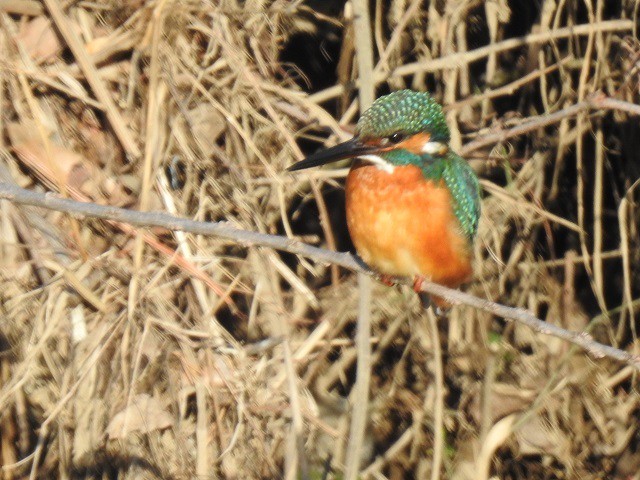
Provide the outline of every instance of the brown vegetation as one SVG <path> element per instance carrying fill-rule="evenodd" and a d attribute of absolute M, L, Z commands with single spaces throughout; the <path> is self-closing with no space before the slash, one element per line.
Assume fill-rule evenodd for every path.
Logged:
<path fill-rule="evenodd" d="M 0 458 L 2 478 L 342 478 L 352 413 L 365 405 L 349 405 L 357 363 L 354 336 L 359 294 L 354 272 L 291 255 L 207 236 L 140 228 L 114 221 L 89 219 L 0 202 Z M 0 180 L 74 199 L 141 210 L 160 210 L 197 220 L 222 221 L 247 230 L 284 235 L 335 250 L 349 250 L 342 185 L 345 169 L 287 175 L 284 168 L 325 143 L 347 138 L 358 115 L 358 84 L 351 6 L 341 1 L 116 1 L 0 0 Z M 640 175 L 638 107 L 640 53 L 636 2 L 595 0 L 385 1 L 371 1 L 376 94 L 405 87 L 430 91 L 445 105 L 454 148 L 470 159 L 484 181 L 483 215 L 475 251 L 475 275 L 466 290 L 480 297 L 529 310 L 553 324 L 590 334 L 598 341 L 638 354 L 637 313 L 640 302 L 640 239 L 636 181 Z M 375 283 L 371 304 L 372 375 L 365 442 L 361 452 L 361 478 L 639 479 L 640 464 L 639 401 L 636 370 L 607 358 L 594 358 L 560 340 L 467 306 L 454 307 L 434 335 L 415 295 L 406 287 L 391 288 Z M 443 468 L 433 473 L 434 451 Z"/>

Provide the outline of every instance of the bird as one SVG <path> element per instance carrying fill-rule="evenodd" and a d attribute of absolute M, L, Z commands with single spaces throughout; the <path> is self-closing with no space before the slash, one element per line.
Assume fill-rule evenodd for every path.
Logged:
<path fill-rule="evenodd" d="M 479 180 L 469 163 L 449 147 L 450 133 L 441 105 L 427 92 L 400 90 L 378 98 L 364 111 L 356 125 L 355 136 L 347 141 L 315 153 L 289 167 L 287 171 L 297 171 L 346 159 L 353 159 L 345 184 L 347 227 L 357 254 L 369 267 L 378 272 L 385 283 L 392 285 L 391 278 L 399 276 L 413 277 L 413 288 L 419 293 L 424 279 L 455 289 L 471 278 L 473 246 L 478 229 L 481 207 Z M 438 310 L 451 306 L 445 299 L 423 293 L 420 297 L 426 307 L 431 299 Z"/>

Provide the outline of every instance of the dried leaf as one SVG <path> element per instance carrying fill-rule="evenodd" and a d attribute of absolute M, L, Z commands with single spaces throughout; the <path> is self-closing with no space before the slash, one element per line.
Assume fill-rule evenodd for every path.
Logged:
<path fill-rule="evenodd" d="M 193 137 L 197 143 L 202 153 L 207 157 L 212 154 L 219 136 L 223 133 L 226 127 L 226 123 L 224 118 L 214 107 L 207 103 L 202 103 L 189 111 L 189 122 L 192 127 Z"/>
<path fill-rule="evenodd" d="M 138 394 L 126 408 L 117 414 L 111 421 L 107 429 L 107 433 L 110 439 L 117 439 L 126 437 L 130 433 L 135 432 L 148 433 L 155 430 L 159 430 L 168 428 L 172 426 L 174 422 L 173 417 L 165 410 L 157 399 L 147 394 Z"/>
<path fill-rule="evenodd" d="M 18 36 L 18 39 L 32 59 L 39 61 L 45 61 L 52 60 L 59 55 L 62 50 L 62 46 L 53 28 L 50 20 L 44 17 L 36 17 L 35 19 L 23 25 Z"/>
<path fill-rule="evenodd" d="M 520 453 L 524 455 L 537 455 L 541 454 L 552 455 L 562 460 L 566 459 L 565 453 L 569 451 L 568 439 L 561 434 L 559 430 L 553 428 L 539 416 L 535 416 L 521 427 L 516 434 L 520 448 Z"/>
<path fill-rule="evenodd" d="M 26 165 L 37 172 L 43 179 L 56 185 L 63 181 L 65 186 L 80 189 L 85 181 L 92 177 L 83 163 L 83 157 L 75 152 L 69 150 L 52 144 L 48 152 L 40 143 L 32 142 L 19 144 L 14 146 L 14 149 L 21 161 Z"/>
<path fill-rule="evenodd" d="M 95 168 L 80 154 L 51 142 L 46 147 L 42 142 L 34 127 L 26 124 L 12 123 L 6 126 L 15 152 L 24 165 L 37 173 L 41 180 L 55 188 L 60 187 L 61 182 L 65 188 L 72 188 L 92 196 L 94 196 L 93 188 L 83 188 L 88 181 L 96 178 Z"/>

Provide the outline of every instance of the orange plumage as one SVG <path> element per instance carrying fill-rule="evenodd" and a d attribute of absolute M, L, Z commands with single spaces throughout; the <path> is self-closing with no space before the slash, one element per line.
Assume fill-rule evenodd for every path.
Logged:
<path fill-rule="evenodd" d="M 348 174 L 346 185 L 346 198 L 347 220 L 350 235 L 358 253 L 366 263 L 384 274 L 403 276 L 421 276 L 449 287 L 456 288 L 469 278 L 472 272 L 470 243 L 461 230 L 453 209 L 451 193 L 442 181 L 435 182 L 424 177 L 420 168 L 412 165 L 395 167 L 392 173 L 384 172 L 375 166 L 357 162 Z M 441 299 L 433 298 L 436 305 L 445 306 L 446 302 Z"/>

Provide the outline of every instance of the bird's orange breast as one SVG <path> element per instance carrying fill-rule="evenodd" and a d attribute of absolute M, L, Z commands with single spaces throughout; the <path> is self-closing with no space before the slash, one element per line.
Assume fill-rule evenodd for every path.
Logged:
<path fill-rule="evenodd" d="M 367 164 L 356 164 L 349 173 L 346 184 L 346 202 L 348 227 L 353 242 L 360 257 L 373 268 L 384 274 L 408 276 L 422 275 L 431 280 L 455 288 L 468 279 L 472 272 L 470 244 L 463 234 L 453 210 L 451 194 L 443 183 L 425 179 L 420 169 L 415 166 L 403 166 L 394 168 L 393 172 L 389 173 Z"/>

